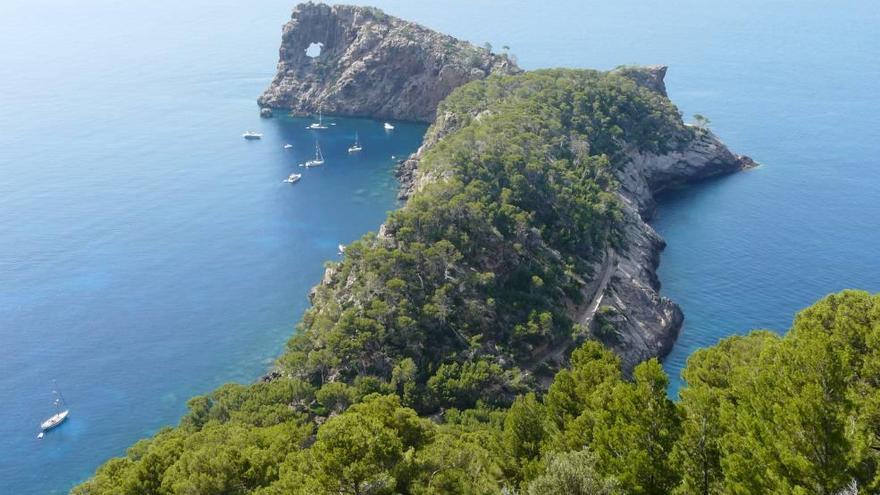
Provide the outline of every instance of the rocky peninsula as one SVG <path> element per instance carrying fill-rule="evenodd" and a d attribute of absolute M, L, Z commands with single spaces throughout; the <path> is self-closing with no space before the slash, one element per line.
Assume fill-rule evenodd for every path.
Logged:
<path fill-rule="evenodd" d="M 282 72 L 260 102 L 300 113 L 326 104 L 334 113 L 432 120 L 421 148 L 400 166 L 405 205 L 388 215 L 378 234 L 367 234 L 347 247 L 342 261 L 329 264 L 323 280 L 311 293 L 311 304 L 271 376 L 250 385 L 230 383 L 188 402 L 188 412 L 176 428 L 165 428 L 107 463 L 73 491 L 74 495 L 215 494 L 235 495 L 442 494 L 466 493 L 543 495 L 573 493 L 653 495 L 675 493 L 875 493 L 880 485 L 880 345 L 880 296 L 852 290 L 829 296 L 799 314 L 785 337 L 765 330 L 728 338 L 694 353 L 681 374 L 687 383 L 676 402 L 667 395 L 669 380 L 658 360 L 673 343 L 684 316 L 676 304 L 659 295 L 656 268 L 663 241 L 649 225 L 657 194 L 672 187 L 755 166 L 750 158 L 733 154 L 708 128 L 686 125 L 665 92 L 665 67 L 623 67 L 610 71 L 551 69 L 520 72 L 511 65 L 494 74 L 494 55 L 483 53 L 487 66 L 454 89 L 417 67 L 419 86 L 439 91 L 429 96 L 397 93 L 367 77 L 351 77 L 341 56 L 352 48 L 335 37 L 316 38 L 322 29 L 378 32 L 395 39 L 406 24 L 367 7 L 299 5 L 284 33 L 298 51 L 316 40 L 333 40 L 333 50 L 300 62 L 282 48 Z M 473 47 L 454 41 L 461 52 L 444 60 L 462 60 Z M 441 35 L 417 27 L 427 47 Z M 376 66 L 368 72 L 387 82 L 395 76 Z M 315 74 L 315 64 L 335 67 L 334 73 Z M 337 94 L 342 83 L 358 98 Z"/>
<path fill-rule="evenodd" d="M 305 3 L 295 7 L 291 21 L 284 26 L 278 73 L 259 101 L 260 106 L 289 110 L 296 114 L 315 113 L 318 109 L 338 115 L 407 119 L 434 123 L 420 151 L 401 164 L 398 174 L 404 199 L 438 178 L 419 173 L 420 157 L 472 117 L 451 112 L 436 113 L 441 101 L 457 87 L 493 75 L 509 75 L 523 72 L 508 58 L 367 7 Z M 655 272 L 665 243 L 648 223 L 654 211 L 656 194 L 668 188 L 755 166 L 749 158 L 732 153 L 712 132 L 693 128 L 694 138 L 660 147 L 662 152 L 646 151 L 628 142 L 615 159 L 614 174 L 619 184 L 615 191 L 622 207 L 622 243 L 603 251 L 594 259 L 591 274 L 581 274 L 583 282 L 581 302 L 568 301 L 568 316 L 620 355 L 627 370 L 649 357 L 664 357 L 671 349 L 684 318 L 678 305 L 659 294 L 660 284 Z M 668 102 L 664 80 L 667 66 L 623 67 L 612 71 L 659 95 Z M 537 346 L 533 358 L 555 369 L 564 364 L 567 354 L 576 342 L 572 341 Z M 312 58 L 305 53 L 312 43 L 322 44 L 320 55 Z M 332 267 L 324 282 L 332 280 Z"/>

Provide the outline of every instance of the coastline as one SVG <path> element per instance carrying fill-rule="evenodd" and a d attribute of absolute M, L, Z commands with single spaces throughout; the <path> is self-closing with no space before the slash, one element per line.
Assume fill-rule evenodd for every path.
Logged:
<path fill-rule="evenodd" d="M 399 200 L 403 201 L 439 178 L 420 173 L 420 162 L 425 153 L 461 126 L 466 116 L 436 110 L 444 95 L 471 80 L 479 80 L 494 75 L 516 74 L 522 72 L 506 58 L 482 52 L 480 66 L 453 86 L 441 76 L 457 63 L 438 56 L 437 43 L 454 44 L 467 52 L 467 43 L 367 8 L 302 4 L 294 10 L 291 21 L 284 27 L 278 73 L 258 102 L 261 107 L 301 114 L 327 107 L 342 116 L 363 115 L 373 119 L 398 118 L 425 121 L 425 115 L 435 115 L 418 151 L 398 163 L 394 173 L 400 184 Z M 684 149 L 671 149 L 664 153 L 645 152 L 631 147 L 616 159 L 617 196 L 623 211 L 622 242 L 596 261 L 590 272 L 610 275 L 603 284 L 584 283 L 582 299 L 586 303 L 570 304 L 566 311 L 569 317 L 619 355 L 627 372 L 645 359 L 665 357 L 673 347 L 685 317 L 681 309 L 673 300 L 661 295 L 657 270 L 666 241 L 649 225 L 656 207 L 655 196 L 671 188 L 755 167 L 750 157 L 734 154 L 710 130 L 690 127 L 695 136 Z M 608 72 L 621 75 L 668 100 L 664 79 L 668 68 L 659 65 L 642 67 L 623 66 Z M 387 67 L 375 61 L 390 60 L 402 50 L 407 53 L 415 49 L 439 65 L 427 73 L 394 62 Z M 568 353 L 581 341 L 578 336 L 538 351 L 552 369 L 565 366 Z M 399 83 L 397 73 L 410 74 L 416 71 L 422 88 L 430 88 L 431 98 L 425 99 L 392 91 Z M 312 39 L 324 44 L 320 64 L 302 54 Z M 407 111 L 403 114 L 390 112 L 380 103 L 389 99 Z M 311 294 L 332 281 L 335 267 L 330 267 Z M 383 32 L 382 42 L 370 38 L 372 32 Z M 378 86 L 372 85 L 374 80 L 390 80 L 394 82 Z M 379 238 L 385 236 L 385 224 L 379 226 Z M 615 327 L 613 332 L 603 331 L 603 324 Z M 590 281 L 590 274 L 582 274 L 583 281 Z M 394 75 L 385 72 L 390 67 Z"/>

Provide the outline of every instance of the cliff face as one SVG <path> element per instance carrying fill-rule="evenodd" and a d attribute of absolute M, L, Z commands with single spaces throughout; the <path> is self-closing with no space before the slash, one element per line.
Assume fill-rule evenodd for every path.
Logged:
<path fill-rule="evenodd" d="M 653 357 L 663 357 L 670 351 L 678 335 L 684 316 L 679 306 L 669 299 L 659 294 L 660 284 L 656 272 L 665 242 L 648 223 L 654 211 L 656 194 L 667 188 L 754 167 L 755 163 L 749 157 L 735 155 L 715 136 L 707 131 L 697 131 L 697 137 L 685 149 L 664 154 L 641 153 L 633 150 L 628 152 L 617 175 L 620 185 L 618 193 L 624 206 L 624 247 L 616 249 L 605 263 L 612 263 L 613 271 L 602 301 L 604 308 L 603 317 L 611 321 L 615 329 L 613 334 L 607 335 L 597 331 L 597 337 L 621 356 L 625 368 L 630 369 L 640 362 Z M 588 310 L 580 319 L 593 318 Z"/>
<path fill-rule="evenodd" d="M 472 80 L 485 78 L 489 74 L 518 72 L 519 68 L 506 57 L 493 54 L 487 50 L 385 14 L 375 8 L 338 5 L 315 4 L 310 2 L 298 5 L 293 12 L 291 21 L 284 26 L 277 74 L 258 102 L 261 106 L 289 110 L 296 114 L 314 114 L 320 109 L 329 114 L 432 122 L 438 104 L 455 88 Z M 310 57 L 306 52 L 312 44 L 321 44 L 320 56 Z"/>

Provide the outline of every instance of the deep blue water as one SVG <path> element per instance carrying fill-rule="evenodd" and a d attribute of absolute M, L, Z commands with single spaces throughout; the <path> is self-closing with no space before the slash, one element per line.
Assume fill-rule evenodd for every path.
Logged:
<path fill-rule="evenodd" d="M 7 0 L 0 3 L 0 493 L 39 494 L 64 491 L 136 440 L 178 420 L 187 398 L 228 381 L 253 381 L 279 352 L 305 306 L 307 290 L 320 278 L 323 260 L 335 258 L 336 246 L 375 228 L 395 202 L 390 155 L 401 155 L 417 146 L 424 127 L 402 125 L 389 137 L 372 121 L 340 120 L 320 137 L 328 166 L 306 171 L 302 183 L 291 186 L 279 182 L 312 152 L 313 141 L 302 120 L 258 120 L 254 100 L 273 75 L 281 27 L 293 2 L 218 0 Z M 765 167 L 670 194 L 662 202 L 655 225 L 670 243 L 661 262 L 662 292 L 682 304 L 687 320 L 680 340 L 665 366 L 675 378 L 689 353 L 724 336 L 758 327 L 785 330 L 795 311 L 827 293 L 851 286 L 880 291 L 880 195 L 878 98 L 880 10 L 870 1 L 754 0 L 723 2 L 664 0 L 501 2 L 395 0 L 373 2 L 387 11 L 476 42 L 510 46 L 524 68 L 559 66 L 609 68 L 621 64 L 669 64 L 668 91 L 685 115 L 704 113 L 729 146 L 760 161 Z M 40 442 L 34 438 L 37 422 L 49 411 L 51 378 L 57 378 L 74 411 L 71 421 Z M 367 152 L 351 160 L 343 152 L 357 129 Z M 244 142 L 239 135 L 250 128 L 267 134 L 261 142 Z"/>
<path fill-rule="evenodd" d="M 304 129 L 309 121 L 284 118 L 260 120 L 255 100 L 274 74 L 281 25 L 290 13 L 285 4 L 246 6 L 243 2 L 210 0 L 192 6 L 168 2 L 83 2 L 0 5 L 0 494 L 42 494 L 65 491 L 109 457 L 162 426 L 177 423 L 187 399 L 229 381 L 250 382 L 264 372 L 287 340 L 307 303 L 307 290 L 321 279 L 324 261 L 336 258 L 337 247 L 375 229 L 397 202 L 392 155 L 402 156 L 418 148 L 425 126 L 400 123 L 392 134 L 384 132 L 381 121 L 324 118 L 331 128 L 318 133 Z M 52 412 L 52 378 L 56 379 L 73 411 L 69 422 L 37 441 L 38 423 Z M 319 136 L 327 164 L 307 171 L 296 165 L 314 154 L 314 137 Z M 365 151 L 350 157 L 347 152 L 357 130 Z M 245 142 L 240 134 L 250 128 L 266 134 L 261 141 Z M 295 186 L 280 182 L 295 170 L 304 174 Z"/>

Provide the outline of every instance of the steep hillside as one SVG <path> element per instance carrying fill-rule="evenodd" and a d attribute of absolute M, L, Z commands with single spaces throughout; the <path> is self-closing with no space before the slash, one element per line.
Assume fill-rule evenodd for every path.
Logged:
<path fill-rule="evenodd" d="M 505 56 L 493 54 L 488 50 L 386 14 L 376 8 L 339 5 L 316 4 L 312 2 L 298 5 L 293 11 L 292 18 L 284 27 L 277 74 L 269 87 L 259 99 L 260 106 L 288 110 L 296 114 L 314 114 L 320 109 L 329 114 L 431 122 L 437 104 L 455 88 L 469 81 L 483 78 L 490 74 L 518 73 L 516 65 Z M 314 45 L 320 45 L 319 55 L 314 57 L 307 53 L 309 47 L 318 52 Z"/>

